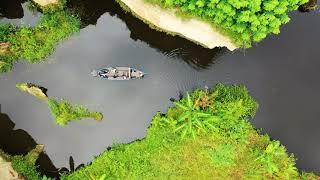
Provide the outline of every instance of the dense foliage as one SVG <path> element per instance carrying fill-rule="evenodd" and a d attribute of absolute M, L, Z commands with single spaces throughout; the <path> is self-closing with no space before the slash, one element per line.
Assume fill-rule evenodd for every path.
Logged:
<path fill-rule="evenodd" d="M 30 62 L 38 62 L 49 55 L 54 49 L 58 42 L 68 37 L 79 30 L 80 22 L 78 18 L 65 11 L 55 11 L 57 12 L 47 13 L 42 16 L 38 25 L 34 27 L 22 26 L 24 27 L 17 27 L 12 25 L 4 24 L 0 24 L 0 42 L 9 42 L 10 44 L 9 53 L 4 54 L 0 54 L 0 72 L 4 72 L 11 69 L 15 61 L 19 59 L 24 59 Z"/>
<path fill-rule="evenodd" d="M 266 135 L 261 135 L 246 119 L 255 115 L 257 104 L 243 86 L 226 86 L 219 84 L 212 90 L 197 90 L 174 104 L 165 115 L 157 114 L 152 121 L 151 125 L 148 129 L 146 137 L 142 140 L 127 144 L 121 144 L 115 145 L 100 155 L 89 165 L 68 175 L 63 175 L 62 180 L 106 179 L 209 179 L 213 177 L 221 179 L 298 179 L 317 178 L 312 174 L 304 173 L 300 174 L 295 166 L 293 155 L 288 155 L 285 148 L 277 141 L 272 140 Z"/>
<path fill-rule="evenodd" d="M 280 26 L 287 23 L 290 19 L 287 14 L 289 12 L 297 9 L 302 4 L 306 3 L 309 0 L 146 0 L 146 1 L 160 5 L 166 8 L 174 8 L 178 10 L 179 14 L 181 14 L 199 17 L 213 24 L 217 28 L 221 29 L 233 38 L 234 42 L 245 47 L 250 47 L 252 42 L 258 42 L 265 38 L 270 33 L 278 34 L 280 31 Z"/>
<path fill-rule="evenodd" d="M 68 102 L 64 100 L 57 101 L 57 100 L 52 99 L 48 99 L 48 106 L 50 110 L 58 125 L 63 126 L 67 125 L 70 121 L 74 121 L 83 119 L 84 118 L 92 118 L 96 120 L 96 121 L 100 121 L 104 118 L 103 117 L 102 113 L 98 112 L 92 112 L 90 111 L 86 108 L 82 106 L 78 105 L 72 105 Z"/>

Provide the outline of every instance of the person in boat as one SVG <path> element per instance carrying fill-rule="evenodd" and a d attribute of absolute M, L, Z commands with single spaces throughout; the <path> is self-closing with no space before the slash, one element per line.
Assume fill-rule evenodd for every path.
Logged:
<path fill-rule="evenodd" d="M 104 78 L 108 78 L 107 74 L 104 70 L 103 72 L 98 72 L 98 74 L 99 76 Z"/>

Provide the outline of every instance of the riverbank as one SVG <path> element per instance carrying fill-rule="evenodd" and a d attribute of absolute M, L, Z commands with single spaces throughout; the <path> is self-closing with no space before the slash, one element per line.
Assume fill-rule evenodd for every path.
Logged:
<path fill-rule="evenodd" d="M 11 24 L 0 24 L 0 43 L 3 44 L 0 53 L 0 72 L 6 72 L 12 69 L 15 63 L 20 59 L 25 60 L 31 63 L 41 62 L 41 61 L 52 53 L 59 42 L 69 37 L 73 34 L 79 31 L 80 27 L 80 20 L 69 12 L 60 9 L 56 10 L 51 9 L 44 13 L 39 22 L 35 27 L 25 26 L 18 27 Z"/>
<path fill-rule="evenodd" d="M 174 106 L 169 108 L 166 114 L 157 114 L 153 119 L 144 139 L 135 141 L 129 144 L 119 144 L 111 147 L 101 154 L 89 165 L 67 175 L 61 176 L 62 180 L 77 179 L 96 179 L 100 177 L 115 178 L 127 178 L 131 179 L 140 178 L 199 178 L 203 179 L 214 177 L 244 179 L 252 178 L 307 179 L 317 179 L 316 174 L 300 172 L 295 166 L 295 159 L 293 155 L 288 153 L 283 145 L 278 141 L 272 140 L 266 135 L 262 134 L 247 121 L 254 116 L 258 106 L 254 99 L 249 95 L 247 89 L 242 86 L 227 86 L 219 84 L 211 90 L 197 90 L 190 95 L 188 93 L 181 101 L 175 101 Z"/>
<path fill-rule="evenodd" d="M 280 34 L 280 27 L 290 21 L 288 13 L 292 11 L 297 10 L 299 6 L 307 2 L 307 0 L 299 0 L 294 2 L 286 0 L 282 2 L 257 1 L 253 3 L 249 1 L 230 1 L 226 2 L 222 1 L 186 1 L 172 0 L 168 1 L 156 0 L 117 0 L 123 4 L 124 9 L 129 10 L 136 16 L 141 19 L 146 23 L 159 29 L 174 35 L 177 34 L 204 46 L 209 48 L 225 46 L 230 50 L 237 48 L 247 48 L 251 47 L 253 43 L 259 42 L 266 38 L 269 34 Z"/>
<path fill-rule="evenodd" d="M 167 32 L 168 34 L 181 36 L 203 46 L 211 49 L 217 47 L 226 47 L 232 51 L 238 48 L 232 41 L 230 38 L 221 34 L 213 29 L 209 24 L 204 22 L 197 19 L 185 20 L 176 16 L 174 10 L 168 10 L 164 9 L 159 6 L 147 3 L 143 0 L 116 0 L 124 9 L 131 12 L 138 18 L 142 20 L 146 23 L 152 28 L 161 31 Z"/>

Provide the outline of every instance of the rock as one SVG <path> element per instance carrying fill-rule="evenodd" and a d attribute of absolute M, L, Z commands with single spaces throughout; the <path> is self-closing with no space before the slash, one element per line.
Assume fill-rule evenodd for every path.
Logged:
<path fill-rule="evenodd" d="M 58 4 L 59 2 L 59 0 L 33 0 L 33 1 L 42 7 L 46 7 L 46 6 L 54 4 Z"/>
<path fill-rule="evenodd" d="M 0 55 L 4 55 L 8 53 L 9 53 L 9 51 L 10 43 L 8 42 L 0 42 Z"/>
<path fill-rule="evenodd" d="M 21 83 L 16 85 L 17 88 L 22 91 L 27 92 L 32 95 L 42 100 L 47 100 L 48 98 L 46 94 L 46 89 L 42 87 L 38 86 L 34 84 L 28 83 Z"/>
<path fill-rule="evenodd" d="M 317 7 L 317 0 L 309 0 L 309 2 L 300 6 L 299 9 L 300 12 L 307 12 L 314 11 Z"/>

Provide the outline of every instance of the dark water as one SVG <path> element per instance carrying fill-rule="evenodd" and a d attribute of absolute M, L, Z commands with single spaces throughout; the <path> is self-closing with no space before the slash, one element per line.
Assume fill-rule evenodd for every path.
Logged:
<path fill-rule="evenodd" d="M 2 109 L 14 122 L 17 129 L 23 129 L 27 132 L 39 143 L 45 144 L 46 152 L 56 167 L 68 166 L 69 156 L 73 156 L 76 165 L 89 162 L 113 142 L 129 142 L 138 138 L 143 138 L 152 117 L 157 111 L 164 111 L 172 104 L 168 99 L 178 97 L 179 92 L 189 91 L 196 87 L 211 86 L 219 82 L 228 83 L 240 83 L 246 85 L 251 93 L 260 102 L 260 108 L 256 116 L 252 121 L 254 125 L 275 139 L 279 139 L 298 159 L 297 164 L 300 169 L 320 172 L 320 133 L 319 129 L 320 125 L 320 100 L 319 41 L 320 29 L 319 12 L 307 13 L 293 13 L 291 22 L 283 27 L 280 36 L 271 36 L 251 49 L 229 52 L 225 48 L 210 50 L 199 47 L 181 38 L 168 36 L 150 29 L 144 24 L 130 15 L 123 12 L 115 3 L 101 0 L 87 1 L 72 0 L 67 6 L 74 11 L 78 12 L 83 21 L 80 33 L 75 35 L 68 40 L 59 44 L 55 52 L 42 64 L 32 64 L 18 63 L 12 72 L 0 75 L 0 102 Z M 100 123 L 89 120 L 72 123 L 66 127 L 60 127 L 55 124 L 46 105 L 33 97 L 17 90 L 14 85 L 21 82 L 30 82 L 38 84 L 47 88 L 49 97 L 65 98 L 73 102 L 86 105 L 91 109 L 103 112 L 105 119 Z M 123 82 L 112 82 L 93 78 L 88 74 L 92 69 L 102 67 L 107 65 L 124 66 L 131 66 L 147 72 L 148 76 L 142 80 Z"/>

